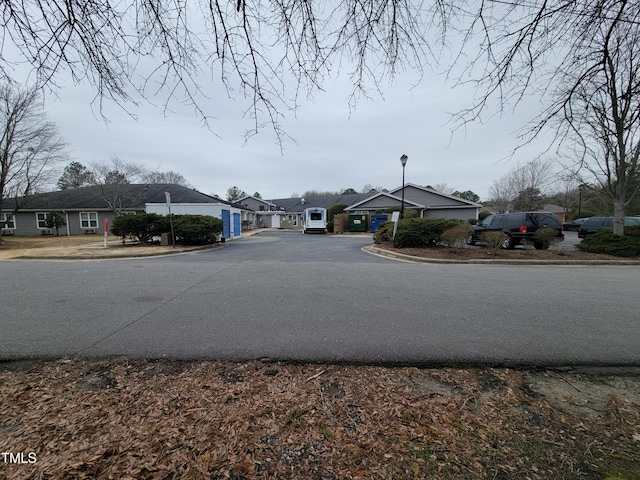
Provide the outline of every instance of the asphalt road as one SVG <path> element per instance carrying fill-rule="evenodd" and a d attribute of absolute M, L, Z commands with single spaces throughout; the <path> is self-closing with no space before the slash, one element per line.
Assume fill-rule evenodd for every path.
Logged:
<path fill-rule="evenodd" d="M 440 363 L 445 362 L 487 362 L 499 364 L 573 364 L 640 365 L 640 268 L 625 266 L 513 266 L 412 264 L 379 257 L 361 251 L 361 246 L 372 243 L 368 237 L 306 235 L 283 232 L 267 232 L 227 243 L 223 248 L 176 256 L 94 261 L 0 261 L 0 358 L 128 355 L 146 357 L 208 358 L 238 360 L 267 357 L 282 359 L 312 361 Z"/>

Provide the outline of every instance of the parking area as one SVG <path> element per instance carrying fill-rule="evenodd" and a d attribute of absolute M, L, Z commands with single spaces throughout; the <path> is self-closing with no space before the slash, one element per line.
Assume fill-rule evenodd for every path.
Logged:
<path fill-rule="evenodd" d="M 560 249 L 571 250 L 575 249 L 577 244 L 581 242 L 581 240 L 578 236 L 576 231 L 564 231 L 564 240 L 556 245 L 555 245 L 550 248 L 555 249 Z"/>

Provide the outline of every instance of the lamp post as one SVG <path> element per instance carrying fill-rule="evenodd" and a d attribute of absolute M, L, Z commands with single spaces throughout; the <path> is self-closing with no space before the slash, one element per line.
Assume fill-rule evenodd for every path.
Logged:
<path fill-rule="evenodd" d="M 579 188 L 579 200 L 578 215 L 579 219 L 581 217 L 581 213 L 582 195 L 584 187 L 584 184 L 580 184 L 578 188 Z"/>
<path fill-rule="evenodd" d="M 403 154 L 400 159 L 402 166 L 403 171 L 402 176 L 402 197 L 401 206 L 400 219 L 404 219 L 404 207 L 405 185 L 405 167 L 408 159 L 407 155 Z"/>

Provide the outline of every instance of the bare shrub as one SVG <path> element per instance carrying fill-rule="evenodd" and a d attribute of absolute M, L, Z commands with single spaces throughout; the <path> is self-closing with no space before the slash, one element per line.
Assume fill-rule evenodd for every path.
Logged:
<path fill-rule="evenodd" d="M 441 238 L 444 243 L 455 250 L 465 247 L 466 241 L 471 234 L 472 230 L 471 225 L 467 224 L 460 224 L 448 229 L 442 233 Z"/>
<path fill-rule="evenodd" d="M 485 245 L 485 247 L 493 251 L 494 254 L 496 254 L 504 247 L 505 243 L 508 239 L 508 235 L 503 232 L 499 231 L 488 231 L 481 234 L 481 240 Z"/>
<path fill-rule="evenodd" d="M 376 231 L 373 236 L 374 243 L 377 244 L 387 243 L 391 243 L 393 239 L 393 232 L 394 222 L 387 221 L 379 225 Z"/>
<path fill-rule="evenodd" d="M 533 236 L 534 246 L 536 249 L 540 249 L 547 250 L 550 246 L 560 242 L 561 238 L 556 235 L 558 235 L 556 230 L 552 228 L 541 228 L 536 231 Z"/>

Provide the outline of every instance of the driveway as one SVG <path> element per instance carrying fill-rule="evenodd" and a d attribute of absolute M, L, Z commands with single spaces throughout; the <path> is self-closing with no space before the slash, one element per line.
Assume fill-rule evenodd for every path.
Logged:
<path fill-rule="evenodd" d="M 636 300 L 640 269 L 636 267 L 594 266 L 562 267 L 408 264 L 367 254 L 360 249 L 371 242 L 369 237 L 306 235 L 284 232 L 264 232 L 255 236 L 230 242 L 223 248 L 169 257 L 120 260 L 58 262 L 0 262 L 0 302 L 3 306 L 0 327 L 0 354 L 1 358 L 124 355 L 144 357 L 209 358 L 239 360 L 268 357 L 282 359 L 319 361 L 440 363 L 445 362 L 486 362 L 504 364 L 640 364 L 640 327 Z"/>

